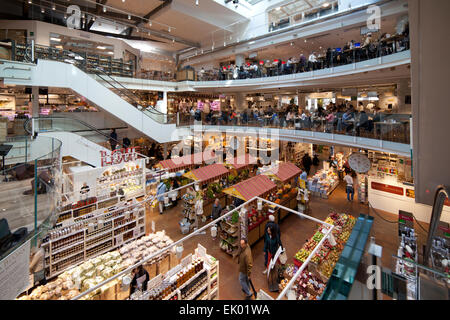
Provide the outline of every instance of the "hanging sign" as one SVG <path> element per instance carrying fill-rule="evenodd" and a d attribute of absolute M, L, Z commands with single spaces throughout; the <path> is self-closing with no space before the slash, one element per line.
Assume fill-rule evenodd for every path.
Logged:
<path fill-rule="evenodd" d="M 131 147 L 129 148 L 125 148 L 113 150 L 112 152 L 108 154 L 108 152 L 104 151 L 100 151 L 101 159 L 101 165 L 102 167 L 106 166 L 119 164 L 128 162 L 136 160 L 138 158 L 138 154 L 136 152 L 138 147 Z"/>

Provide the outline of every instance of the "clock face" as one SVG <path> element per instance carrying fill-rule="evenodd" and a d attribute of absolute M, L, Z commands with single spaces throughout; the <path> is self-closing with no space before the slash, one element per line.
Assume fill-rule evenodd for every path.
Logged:
<path fill-rule="evenodd" d="M 357 153 L 355 153 L 350 155 L 348 161 L 350 166 L 355 172 L 360 173 L 365 173 L 369 171 L 371 167 L 371 163 L 367 156 L 363 154 Z"/>

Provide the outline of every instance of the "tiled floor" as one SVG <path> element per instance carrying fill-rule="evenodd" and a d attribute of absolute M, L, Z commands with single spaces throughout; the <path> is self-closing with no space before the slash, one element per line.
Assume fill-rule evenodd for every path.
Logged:
<path fill-rule="evenodd" d="M 238 265 L 232 258 L 220 249 L 218 240 L 212 240 L 208 230 L 207 234 L 196 236 L 184 242 L 184 256 L 193 252 L 199 242 L 207 248 L 208 252 L 220 261 L 219 291 L 221 300 L 242 300 L 244 296 L 238 281 Z M 369 214 L 375 217 L 372 233 L 377 243 L 383 247 L 382 266 L 392 269 L 392 260 L 391 256 L 397 252 L 398 241 L 397 230 L 397 215 L 385 212 L 378 212 L 379 216 L 371 209 Z M 329 199 L 312 198 L 310 215 L 323 221 L 331 211 L 344 212 L 358 217 L 361 213 L 365 214 L 369 213 L 369 206 L 360 203 L 347 201 L 344 188 L 342 184 L 332 193 Z M 311 237 L 317 225 L 306 219 L 302 219 L 298 216 L 290 215 L 280 223 L 282 241 L 287 251 L 288 263 L 292 263 L 292 258 L 307 239 Z M 156 231 L 164 229 L 173 240 L 178 240 L 183 237 L 178 222 L 182 219 L 180 206 L 168 210 L 161 216 L 156 208 L 153 212 L 149 212 L 147 218 L 148 223 L 147 230 L 151 230 L 151 220 L 155 221 Z M 268 293 L 267 279 L 262 273 L 264 267 L 263 242 L 259 241 L 252 248 L 254 263 L 252 275 L 252 280 L 256 290 L 262 289 Z M 426 233 L 416 225 L 416 232 L 419 237 L 419 249 L 426 242 Z M 428 225 L 421 223 L 424 228 L 428 230 Z M 270 294 L 275 298 L 279 293 Z M 383 219 L 394 222 L 388 222 Z"/>

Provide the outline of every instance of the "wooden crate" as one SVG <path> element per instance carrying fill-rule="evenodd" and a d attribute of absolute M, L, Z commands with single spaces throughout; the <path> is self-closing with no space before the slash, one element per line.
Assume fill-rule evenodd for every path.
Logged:
<path fill-rule="evenodd" d="M 100 294 L 100 300 L 116 300 L 116 287 L 117 286 L 113 285 L 109 287 Z"/>
<path fill-rule="evenodd" d="M 259 239 L 260 237 L 259 232 L 259 228 L 257 227 L 248 232 L 248 243 L 251 245 L 255 244 Z"/>
<path fill-rule="evenodd" d="M 178 265 L 179 263 L 178 259 L 176 255 L 172 250 L 170 253 L 169 259 L 170 263 L 170 269 L 171 269 Z"/>
<path fill-rule="evenodd" d="M 146 270 L 149 274 L 149 279 L 150 279 L 154 278 L 157 274 L 157 264 L 155 263 L 150 263 L 148 264 L 144 264 L 145 271 Z"/>
<path fill-rule="evenodd" d="M 167 255 L 161 259 L 158 264 L 158 274 L 163 274 L 167 273 L 170 269 L 170 257 L 171 256 Z"/>
<path fill-rule="evenodd" d="M 130 287 L 128 286 L 122 287 L 120 283 L 117 283 L 115 287 L 116 289 L 116 300 L 126 300 L 128 297 L 129 299 Z"/>

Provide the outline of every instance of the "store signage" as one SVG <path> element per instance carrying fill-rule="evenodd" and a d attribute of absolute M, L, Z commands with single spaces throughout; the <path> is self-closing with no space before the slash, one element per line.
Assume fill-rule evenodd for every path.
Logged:
<path fill-rule="evenodd" d="M 406 214 L 399 213 L 399 221 L 402 221 L 404 223 L 407 221 L 413 222 L 413 217 L 409 215 L 404 215 Z"/>
<path fill-rule="evenodd" d="M 137 147 L 132 147 L 128 148 L 116 149 L 109 154 L 105 151 L 100 151 L 101 157 L 101 165 L 102 167 L 106 166 L 119 164 L 128 162 L 136 160 L 138 158 L 138 154 L 136 153 L 137 149 Z"/>
<path fill-rule="evenodd" d="M 29 282 L 30 244 L 31 240 L 29 240 L 0 262 L 0 300 L 12 300 L 14 299 L 29 286 Z"/>
<path fill-rule="evenodd" d="M 220 109 L 220 102 L 219 100 L 215 100 L 211 102 L 210 105 L 210 109 L 214 111 L 219 111 Z"/>
<path fill-rule="evenodd" d="M 372 189 L 381 191 L 394 194 L 403 196 L 403 188 L 389 185 L 376 182 L 372 182 L 371 185 Z"/>

